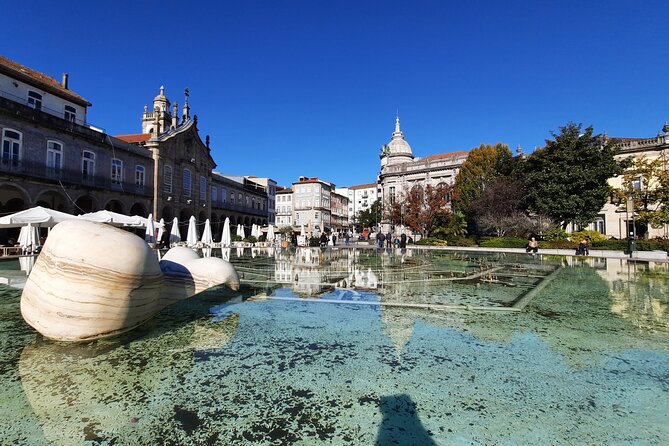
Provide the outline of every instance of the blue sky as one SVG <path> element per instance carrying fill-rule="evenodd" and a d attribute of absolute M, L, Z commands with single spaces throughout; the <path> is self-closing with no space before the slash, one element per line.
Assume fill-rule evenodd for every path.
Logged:
<path fill-rule="evenodd" d="M 343 186 L 374 182 L 379 170 L 379 147 L 389 141 L 398 109 L 403 130 L 416 156 L 470 149 L 484 143 L 503 142 L 530 152 L 569 120 L 591 126 L 612 136 L 654 137 L 669 117 L 669 41 L 666 30 L 669 8 L 667 1 L 305 1 L 241 1 L 145 2 L 137 1 L 91 2 L 15 1 L 0 30 L 1 54 L 58 79 L 68 71 L 71 88 L 92 102 L 88 120 L 113 135 L 140 132 L 140 114 L 164 84 L 169 99 L 183 105 L 183 89 L 189 87 L 192 112 L 198 115 L 200 134 L 211 135 L 212 153 L 220 171 L 243 175 L 268 176 L 287 186 L 301 175 L 316 176 Z"/>

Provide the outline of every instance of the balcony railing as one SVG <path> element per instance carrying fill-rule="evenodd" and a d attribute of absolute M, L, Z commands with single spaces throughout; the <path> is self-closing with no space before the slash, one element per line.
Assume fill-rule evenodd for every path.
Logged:
<path fill-rule="evenodd" d="M 244 206 L 246 205 L 233 204 L 227 201 L 226 202 L 218 201 L 212 201 L 211 204 L 212 208 L 238 212 L 246 214 L 251 214 L 261 216 L 267 216 L 267 210 L 260 209 Z"/>
<path fill-rule="evenodd" d="M 106 177 L 101 175 L 86 175 L 78 169 L 58 168 L 49 167 L 44 163 L 23 161 L 7 159 L 2 159 L 0 162 L 0 172 L 31 179 L 35 179 L 50 182 L 59 182 L 71 185 L 82 185 L 94 188 L 109 190 L 114 190 L 146 196 L 150 195 L 147 189 L 144 185 L 137 185 L 132 181 L 112 181 L 111 175 Z"/>

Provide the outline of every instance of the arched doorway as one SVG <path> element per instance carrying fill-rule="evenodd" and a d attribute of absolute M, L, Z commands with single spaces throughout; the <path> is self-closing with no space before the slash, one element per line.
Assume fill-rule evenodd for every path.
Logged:
<path fill-rule="evenodd" d="M 145 206 L 141 203 L 134 203 L 130 209 L 130 215 L 137 215 L 145 217 L 148 217 L 148 213 Z"/>
<path fill-rule="evenodd" d="M 67 212 L 68 204 L 67 198 L 62 194 L 56 191 L 49 190 L 51 191 L 46 191 L 38 195 L 36 201 L 36 205 L 63 212 Z"/>
<path fill-rule="evenodd" d="M 160 217 L 164 219 L 165 222 L 170 222 L 174 219 L 174 214 L 173 210 L 171 206 L 165 206 L 162 210 L 160 216 Z"/>
<path fill-rule="evenodd" d="M 104 209 L 113 212 L 124 214 L 124 207 L 123 203 L 118 200 L 113 199 L 115 200 L 111 200 L 105 205 Z"/>
<path fill-rule="evenodd" d="M 95 200 L 91 196 L 85 195 L 78 198 L 75 202 L 75 206 L 76 208 L 75 213 L 89 213 L 94 211 L 97 207 Z"/>

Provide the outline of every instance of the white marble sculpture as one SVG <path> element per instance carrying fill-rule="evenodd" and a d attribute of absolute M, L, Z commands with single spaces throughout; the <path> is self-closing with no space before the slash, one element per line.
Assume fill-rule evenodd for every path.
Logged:
<path fill-rule="evenodd" d="M 224 260 L 216 258 L 201 259 L 190 249 L 180 247 L 175 254 L 167 252 L 162 271 L 155 254 L 142 239 L 133 234 L 109 225 L 81 220 L 68 220 L 53 228 L 27 280 L 21 299 L 21 311 L 25 321 L 47 338 L 63 341 L 82 341 L 108 337 L 133 329 L 150 319 L 167 305 L 214 286 L 225 284 L 233 289 L 239 289 L 239 279 L 234 267 Z M 193 254 L 186 254 L 185 249 Z"/>

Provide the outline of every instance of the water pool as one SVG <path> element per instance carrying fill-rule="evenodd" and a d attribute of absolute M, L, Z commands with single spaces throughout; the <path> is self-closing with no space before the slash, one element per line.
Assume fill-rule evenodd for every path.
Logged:
<path fill-rule="evenodd" d="M 0 285 L 0 444 L 59 445 L 98 444 L 113 445 L 356 444 L 481 445 L 665 444 L 669 443 L 669 268 L 664 264 L 615 260 L 432 251 L 318 250 L 247 250 L 212 250 L 211 255 L 227 257 L 237 266 L 244 283 L 240 291 L 212 290 L 168 308 L 138 330 L 115 339 L 75 345 L 45 341 L 23 322 L 19 310 L 20 290 Z M 4 261 L 0 267 L 15 276 L 19 266 Z"/>

